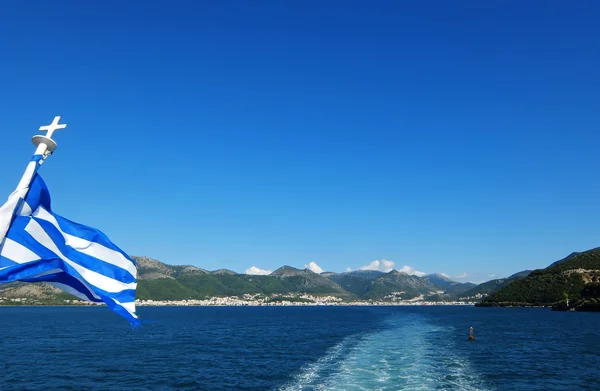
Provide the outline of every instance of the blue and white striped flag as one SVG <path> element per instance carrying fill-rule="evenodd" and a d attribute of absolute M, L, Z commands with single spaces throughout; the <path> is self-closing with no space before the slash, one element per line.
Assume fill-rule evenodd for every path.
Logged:
<path fill-rule="evenodd" d="M 94 302 L 103 302 L 116 313 L 126 318 L 134 328 L 140 325 L 135 306 L 135 291 L 137 284 L 137 272 L 135 262 L 112 242 L 99 230 L 78 224 L 62 217 L 52 211 L 49 192 L 38 171 L 43 159 L 41 155 L 36 155 L 29 164 L 21 182 L 5 204 L 0 207 L 0 283 L 16 281 L 29 282 L 46 282 L 83 300 Z"/>

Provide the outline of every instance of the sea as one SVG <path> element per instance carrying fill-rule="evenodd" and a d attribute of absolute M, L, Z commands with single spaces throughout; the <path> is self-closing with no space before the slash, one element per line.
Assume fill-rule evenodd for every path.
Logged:
<path fill-rule="evenodd" d="M 128 322 L 105 307 L 0 307 L 0 390 L 275 390 L 280 391 L 323 390 L 456 390 L 555 391 L 600 390 L 600 313 L 554 312 L 546 308 L 478 308 L 470 306 L 400 306 L 394 307 L 290 306 L 286 307 L 137 307 L 144 326 L 133 331 Z M 476 341 L 468 341 L 469 327 L 474 327 Z"/>

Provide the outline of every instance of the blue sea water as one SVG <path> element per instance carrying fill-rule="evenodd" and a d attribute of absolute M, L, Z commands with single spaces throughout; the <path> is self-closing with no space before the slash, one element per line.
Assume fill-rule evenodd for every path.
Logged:
<path fill-rule="evenodd" d="M 146 324 L 133 332 L 126 322 L 103 307 L 0 307 L 0 390 L 291 390 L 516 390 L 521 391 L 544 390 L 600 390 L 600 314 L 555 312 L 545 309 L 450 307 L 140 307 L 139 311 Z M 475 329 L 476 341 L 467 341 L 469 326 Z"/>

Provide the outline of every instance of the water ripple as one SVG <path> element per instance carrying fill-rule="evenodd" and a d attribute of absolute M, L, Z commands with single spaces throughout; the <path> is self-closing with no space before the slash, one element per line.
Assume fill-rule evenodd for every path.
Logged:
<path fill-rule="evenodd" d="M 558 313 L 542 309 L 482 309 L 459 307 L 413 308 L 356 307 L 218 308 L 140 308 L 141 316 L 155 321 L 133 332 L 116 316 L 104 308 L 5 308 L 0 308 L 0 327 L 3 331 L 0 347 L 1 390 L 122 390 L 141 389 L 164 390 L 331 390 L 381 390 L 431 390 L 564 391 L 600 389 L 600 314 Z M 475 327 L 477 339 L 474 343 L 465 340 L 469 325 Z"/>

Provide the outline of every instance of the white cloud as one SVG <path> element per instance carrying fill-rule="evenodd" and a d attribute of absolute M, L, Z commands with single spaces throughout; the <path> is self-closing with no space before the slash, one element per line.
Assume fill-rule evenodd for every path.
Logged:
<path fill-rule="evenodd" d="M 494 278 L 498 275 L 494 273 L 491 273 L 487 275 L 489 276 L 487 277 L 492 278 Z"/>
<path fill-rule="evenodd" d="M 382 259 L 384 260 L 374 260 L 369 264 L 365 266 L 359 267 L 358 270 L 376 270 L 384 272 L 389 272 L 395 268 L 395 262 Z M 410 266 L 405 265 L 401 268 L 398 268 L 397 270 L 411 275 L 424 276 L 426 273 L 417 270 Z"/>
<path fill-rule="evenodd" d="M 391 271 L 394 267 L 395 263 L 391 261 L 384 260 L 378 261 L 380 260 L 374 260 L 369 264 L 365 266 L 359 267 L 358 270 L 378 270 L 383 272 L 387 272 Z"/>
<path fill-rule="evenodd" d="M 270 270 L 264 270 L 257 267 L 255 266 L 253 266 L 251 267 L 245 271 L 245 274 L 252 275 L 267 275 L 273 272 Z"/>
<path fill-rule="evenodd" d="M 363 266 L 358 268 L 358 270 L 378 270 L 379 268 L 379 262 L 380 261 L 376 260 L 365 266 Z"/>
<path fill-rule="evenodd" d="M 346 270 L 346 272 L 351 272 L 353 269 L 349 267 L 347 267 Z"/>
<path fill-rule="evenodd" d="M 316 262 L 312 261 L 307 264 L 303 265 L 306 266 L 304 267 L 318 274 L 322 273 L 324 271 Z"/>
<path fill-rule="evenodd" d="M 466 273 L 460 273 L 455 276 L 458 279 L 466 279 L 468 276 L 468 274 Z"/>
<path fill-rule="evenodd" d="M 446 278 L 450 278 L 450 276 L 448 274 L 444 273 L 439 273 L 440 275 Z"/>
<path fill-rule="evenodd" d="M 425 273 L 417 270 L 410 266 L 405 265 L 400 269 L 398 269 L 398 271 L 403 272 L 410 275 L 414 275 L 420 277 L 424 276 L 427 274 Z"/>

